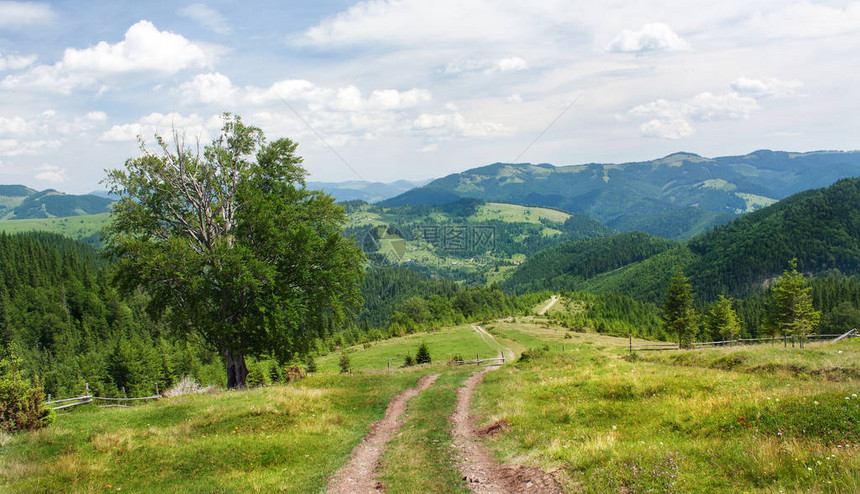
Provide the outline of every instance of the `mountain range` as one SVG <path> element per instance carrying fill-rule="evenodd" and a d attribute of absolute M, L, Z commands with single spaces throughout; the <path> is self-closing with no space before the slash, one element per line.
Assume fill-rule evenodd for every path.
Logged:
<path fill-rule="evenodd" d="M 588 164 L 564 166 L 525 164 L 497 163 L 449 175 L 379 203 L 384 206 L 443 204 L 465 198 L 478 198 L 490 201 L 556 208 L 567 212 L 586 214 L 619 231 L 642 231 L 667 238 L 684 239 L 703 233 L 742 214 L 754 211 L 800 191 L 829 185 L 841 178 L 860 176 L 860 152 L 823 151 L 800 153 L 760 150 L 747 155 L 708 158 L 689 153 L 676 153 L 656 160 L 618 164 Z"/>
<path fill-rule="evenodd" d="M 21 185 L 0 185 L 0 220 L 21 219 L 37 219 L 65 217 L 96 214 L 108 212 L 113 201 L 109 198 L 97 196 L 92 194 L 82 195 L 65 194 L 52 189 L 40 191 Z"/>

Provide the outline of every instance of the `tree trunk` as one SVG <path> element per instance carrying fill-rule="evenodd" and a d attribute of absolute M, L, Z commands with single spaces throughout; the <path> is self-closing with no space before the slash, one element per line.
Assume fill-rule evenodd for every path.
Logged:
<path fill-rule="evenodd" d="M 242 388 L 246 386 L 246 378 L 248 374 L 248 370 L 245 363 L 244 355 L 232 351 L 228 349 L 224 352 L 224 356 L 226 364 L 227 378 L 227 385 L 228 389 Z"/>

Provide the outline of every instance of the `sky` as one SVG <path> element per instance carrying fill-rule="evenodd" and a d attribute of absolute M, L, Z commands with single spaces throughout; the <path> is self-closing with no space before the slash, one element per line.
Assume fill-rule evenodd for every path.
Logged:
<path fill-rule="evenodd" d="M 105 172 L 140 154 L 139 136 L 147 142 L 178 128 L 189 142 L 206 142 L 218 134 L 224 111 L 240 115 L 245 123 L 261 127 L 268 138 L 289 137 L 297 142 L 311 181 L 428 179 L 495 162 L 570 164 L 645 161 L 681 151 L 710 156 L 741 155 L 759 149 L 797 151 L 857 149 L 860 133 L 860 1 L 757 0 L 611 1 L 406 0 L 334 1 L 97 1 L 17 2 L 0 0 L 0 183 L 83 193 L 100 189 Z"/>

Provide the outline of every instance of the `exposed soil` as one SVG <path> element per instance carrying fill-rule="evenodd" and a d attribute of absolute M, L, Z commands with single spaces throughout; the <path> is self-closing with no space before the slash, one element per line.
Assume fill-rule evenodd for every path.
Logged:
<path fill-rule="evenodd" d="M 450 419 L 454 427 L 454 442 L 458 452 L 458 465 L 464 480 L 473 492 L 484 494 L 529 493 L 561 493 L 561 488 L 552 476 L 536 468 L 521 466 L 506 466 L 498 464 L 482 444 L 478 441 L 478 433 L 475 429 L 474 419 L 470 412 L 475 389 L 490 368 L 475 373 L 464 382 L 464 386 L 458 389 L 456 410 Z M 498 425 L 497 431 L 504 427 L 500 424 L 495 424 L 488 429 Z"/>
<path fill-rule="evenodd" d="M 545 315 L 548 310 L 557 302 L 557 296 L 553 295 L 550 302 L 537 314 L 540 315 Z"/>
<path fill-rule="evenodd" d="M 432 385 L 441 374 L 422 376 L 416 387 L 405 390 L 394 397 L 389 404 L 384 417 L 373 424 L 370 431 L 352 452 L 350 460 L 337 471 L 329 480 L 327 492 L 348 494 L 361 493 L 376 493 L 384 490 L 384 486 L 376 480 L 375 473 L 386 444 L 401 427 L 403 422 L 401 418 L 406 409 L 408 401 Z"/>

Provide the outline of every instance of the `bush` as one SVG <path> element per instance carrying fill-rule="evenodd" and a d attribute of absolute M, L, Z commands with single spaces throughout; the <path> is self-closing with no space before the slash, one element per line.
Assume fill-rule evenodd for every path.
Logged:
<path fill-rule="evenodd" d="M 345 351 L 341 355 L 339 362 L 340 370 L 341 373 L 350 373 L 350 360 L 348 355 Z"/>
<path fill-rule="evenodd" d="M 407 354 L 405 357 L 404 362 L 404 367 L 409 367 L 414 365 L 415 364 L 414 360 L 412 356 Z"/>
<path fill-rule="evenodd" d="M 211 393 L 217 390 L 217 387 L 213 385 L 207 387 L 203 387 L 192 377 L 185 375 L 161 395 L 167 398 L 172 398 L 184 395 L 191 394 Z"/>
<path fill-rule="evenodd" d="M 316 373 L 317 371 L 317 365 L 315 360 L 312 355 L 307 356 L 306 367 L 306 373 L 309 374 Z"/>
<path fill-rule="evenodd" d="M 427 347 L 426 343 L 421 343 L 418 348 L 415 359 L 416 364 L 420 364 L 431 363 L 432 360 L 429 352 L 429 348 Z"/>
<path fill-rule="evenodd" d="M 50 425 L 54 418 L 54 412 L 44 405 L 44 393 L 41 380 L 36 378 L 32 384 L 20 375 L 20 360 L 12 352 L 9 357 L 0 361 L 0 430 L 10 433 L 20 431 L 35 430 Z"/>
<path fill-rule="evenodd" d="M 291 382 L 305 378 L 306 374 L 300 367 L 296 366 L 291 366 L 286 369 L 286 379 Z"/>

